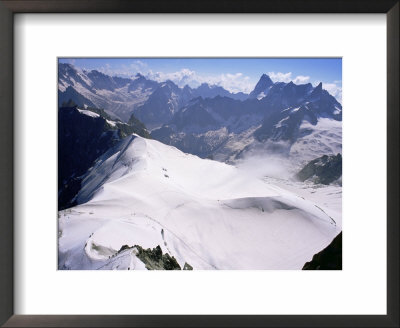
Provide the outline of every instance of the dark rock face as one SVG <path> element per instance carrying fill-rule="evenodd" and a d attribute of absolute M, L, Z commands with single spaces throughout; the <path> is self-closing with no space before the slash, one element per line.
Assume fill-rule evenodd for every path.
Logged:
<path fill-rule="evenodd" d="M 80 189 L 83 176 L 93 164 L 95 160 L 122 139 L 131 134 L 135 133 L 144 137 L 149 137 L 147 130 L 141 122 L 133 118 L 129 125 L 119 122 L 115 122 L 115 125 L 111 125 L 106 121 L 109 119 L 103 110 L 93 108 L 89 111 L 99 114 L 99 117 L 93 117 L 80 113 L 76 106 L 74 107 L 60 107 L 58 113 L 58 209 L 61 210 L 76 205 L 74 198 Z"/>
<path fill-rule="evenodd" d="M 305 101 L 309 93 L 313 89 L 311 84 L 307 84 L 297 85 L 292 82 L 289 83 L 277 82 L 271 88 L 266 97 L 262 99 L 265 103 L 267 103 L 274 109 L 284 109 L 301 103 Z"/>
<path fill-rule="evenodd" d="M 138 245 L 133 246 L 123 245 L 117 253 L 118 254 L 126 250 L 130 249 L 134 250 L 136 255 L 145 265 L 146 269 L 151 270 L 182 270 L 179 264 L 176 260 L 174 256 L 171 257 L 168 253 L 163 254 L 161 247 L 159 245 L 152 249 L 145 249 Z M 193 267 L 189 264 L 185 262 L 183 270 L 193 270 Z"/>
<path fill-rule="evenodd" d="M 181 89 L 171 81 L 167 81 L 159 86 L 149 97 L 147 101 L 141 106 L 136 109 L 135 114 L 137 118 L 149 126 L 161 124 L 163 122 L 168 122 L 176 111 L 188 100 L 184 97 L 182 89 Z"/>
<path fill-rule="evenodd" d="M 193 270 L 193 267 L 187 263 L 185 262 L 183 269 L 184 270 Z"/>
<path fill-rule="evenodd" d="M 214 139 L 212 143 L 207 140 L 206 136 L 202 134 L 188 133 L 175 134 L 176 130 L 170 126 L 163 126 L 162 128 L 155 130 L 151 133 L 152 138 L 161 142 L 165 144 L 174 146 L 186 153 L 190 153 L 198 156 L 202 158 L 211 158 L 213 151 L 225 143 L 226 139 L 222 138 L 219 140 Z"/>
<path fill-rule="evenodd" d="M 58 200 L 58 205 L 59 211 L 74 205 L 73 198 L 80 189 L 81 177 L 90 167 L 96 158 L 103 154 L 105 151 L 114 145 L 121 139 L 116 130 L 109 129 L 105 119 L 101 117 L 92 117 L 80 114 L 76 107 L 64 107 L 59 109 L 58 116 L 58 191 L 59 195 Z"/>
<path fill-rule="evenodd" d="M 90 106 L 95 106 L 90 100 L 86 98 L 75 90 L 73 87 L 69 86 L 68 87 L 64 92 L 58 91 L 58 105 L 59 107 L 63 106 L 63 103 L 67 103 L 71 98 L 78 106 L 83 107 L 84 104 Z"/>
<path fill-rule="evenodd" d="M 96 70 L 93 70 L 89 72 L 88 71 L 87 75 L 93 83 L 93 89 L 114 91 L 117 86 L 113 79 L 109 76 L 102 73 Z"/>
<path fill-rule="evenodd" d="M 309 162 L 296 176 L 297 179 L 303 182 L 307 180 L 311 180 L 315 182 L 327 185 L 339 179 L 342 175 L 342 157 L 340 153 L 339 154 L 330 156 L 325 155 Z"/>
<path fill-rule="evenodd" d="M 323 250 L 313 256 L 312 261 L 306 263 L 302 270 L 342 270 L 342 231 L 324 250 Z"/>
<path fill-rule="evenodd" d="M 129 248 L 136 248 L 137 252 L 136 256 L 143 262 L 148 270 L 182 270 L 179 264 L 173 256 L 172 257 L 167 253 L 163 255 L 162 250 L 159 245 L 153 249 L 147 248 L 149 249 L 144 249 L 140 246 L 136 245 L 134 247 L 130 247 L 126 245 L 121 247 L 120 252 Z"/>
<path fill-rule="evenodd" d="M 243 100 L 247 99 L 248 95 L 241 92 L 236 93 L 232 93 L 220 86 L 210 86 L 210 85 L 206 83 L 202 83 L 199 87 L 192 89 L 191 90 L 192 95 L 191 99 L 194 98 L 198 97 L 207 98 L 213 98 L 218 96 L 225 97 L 229 97 L 233 99 L 242 100 Z"/>
<path fill-rule="evenodd" d="M 249 98 L 256 98 L 262 93 L 264 93 L 266 96 L 268 93 L 269 89 L 273 84 L 273 83 L 269 76 L 265 74 L 263 74 L 260 79 L 258 83 L 256 85 L 253 91 L 249 94 Z"/>

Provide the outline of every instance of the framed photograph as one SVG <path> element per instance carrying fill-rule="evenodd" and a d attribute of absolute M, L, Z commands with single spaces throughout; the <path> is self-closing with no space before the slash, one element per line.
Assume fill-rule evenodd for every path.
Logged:
<path fill-rule="evenodd" d="M 1 203 L 0 250 L 3 260 L 0 281 L 0 323 L 5 326 L 238 326 L 297 327 L 358 326 L 395 327 L 399 326 L 398 257 L 399 71 L 399 1 L 302 2 L 290 0 L 281 2 L 186 3 L 181 1 L 95 1 L 82 3 L 71 1 L 1 1 L 1 92 L 2 114 Z"/>

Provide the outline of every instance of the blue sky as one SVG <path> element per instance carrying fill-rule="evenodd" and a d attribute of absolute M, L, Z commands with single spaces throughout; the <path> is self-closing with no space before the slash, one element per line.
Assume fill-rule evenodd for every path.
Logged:
<path fill-rule="evenodd" d="M 232 92 L 250 92 L 254 87 L 262 74 L 266 73 L 275 81 L 302 83 L 311 83 L 315 85 L 323 81 L 323 87 L 341 101 L 342 72 L 342 63 L 341 58 L 81 58 L 62 58 L 60 62 L 73 64 L 80 69 L 91 70 L 95 69 L 107 74 L 130 77 L 138 73 L 159 81 L 170 79 L 182 87 L 186 84 L 195 87 L 204 82 L 220 85 Z"/>

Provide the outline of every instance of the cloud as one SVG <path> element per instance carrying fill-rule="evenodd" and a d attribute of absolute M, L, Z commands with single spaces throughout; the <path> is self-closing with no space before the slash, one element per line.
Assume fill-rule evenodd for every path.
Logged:
<path fill-rule="evenodd" d="M 185 68 L 184 68 L 178 71 L 169 73 L 159 72 L 154 72 L 150 69 L 146 75 L 149 78 L 158 81 L 162 81 L 171 80 L 179 86 L 182 87 L 187 84 L 192 87 L 196 87 L 203 83 L 220 86 L 233 93 L 242 92 L 249 93 L 253 89 L 253 85 L 250 81 L 250 78 L 239 72 L 235 73 L 228 73 L 212 75 L 207 75 L 199 74 L 195 71 Z"/>
<path fill-rule="evenodd" d="M 342 87 L 338 85 L 335 83 L 323 83 L 322 85 L 323 89 L 327 90 L 328 92 L 338 100 L 338 102 L 342 103 Z"/>
<path fill-rule="evenodd" d="M 134 71 L 138 72 L 141 71 L 148 70 L 148 65 L 145 63 L 139 60 L 135 60 L 134 62 L 129 65 L 129 68 Z"/>
<path fill-rule="evenodd" d="M 268 72 L 268 74 L 273 82 L 283 82 L 287 83 L 291 81 L 294 83 L 298 84 L 302 84 L 306 83 L 310 80 L 310 76 L 306 76 L 300 75 L 293 78 L 292 76 L 292 72 L 283 73 L 281 72 Z"/>
<path fill-rule="evenodd" d="M 297 84 L 302 84 L 307 83 L 310 79 L 310 77 L 308 76 L 304 76 L 300 75 L 298 76 L 292 81 Z"/>
<path fill-rule="evenodd" d="M 254 89 L 255 83 L 251 81 L 250 77 L 240 72 L 233 73 L 211 74 L 201 74 L 193 70 L 187 68 L 183 68 L 177 71 L 167 73 L 153 70 L 149 68 L 147 64 L 140 60 L 136 60 L 128 65 L 121 65 L 117 67 L 107 64 L 96 69 L 105 74 L 112 76 L 132 77 L 139 73 L 151 79 L 161 82 L 168 80 L 172 81 L 180 87 L 188 85 L 194 88 L 204 83 L 212 85 L 220 86 L 233 93 L 242 92 L 249 93 Z M 267 72 L 273 82 L 283 82 L 287 83 L 291 81 L 297 84 L 309 83 L 310 76 L 299 75 L 295 77 L 292 76 L 292 72 L 282 73 L 284 72 Z M 342 102 L 342 89 L 340 80 L 327 83 L 323 82 L 323 87 L 340 102 Z M 320 82 L 318 81 L 312 84 L 315 86 Z"/>
<path fill-rule="evenodd" d="M 341 82 L 340 80 L 336 80 L 333 82 L 327 82 L 321 81 L 317 80 L 319 81 L 315 81 L 313 84 L 314 87 L 318 85 L 321 82 L 322 82 L 322 88 L 329 92 L 331 95 L 335 97 L 338 102 L 342 103 L 342 87 Z"/>
<path fill-rule="evenodd" d="M 70 64 L 75 66 L 76 60 L 74 59 L 67 59 L 66 62 Z"/>
<path fill-rule="evenodd" d="M 204 83 L 212 85 L 220 86 L 233 93 L 241 92 L 250 93 L 254 87 L 254 83 L 250 83 L 250 77 L 246 76 L 240 72 L 235 73 L 211 74 L 201 74 L 187 68 L 183 68 L 174 72 L 168 72 L 154 71 L 149 68 L 147 64 L 139 60 L 137 60 L 128 65 L 121 65 L 117 67 L 106 64 L 97 68 L 98 71 L 111 76 L 132 77 L 139 73 L 150 79 L 155 80 L 159 82 L 163 82 L 167 80 L 171 80 L 180 87 L 188 85 L 194 88 Z"/>
<path fill-rule="evenodd" d="M 129 77 L 129 78 L 134 76 L 138 73 L 140 73 L 144 75 L 147 74 L 148 70 L 148 65 L 145 63 L 139 60 L 135 60 L 135 61 L 131 63 L 128 65 L 125 64 L 117 66 L 111 66 L 111 65 L 107 63 L 104 65 L 95 69 L 98 70 L 98 71 L 107 75 L 114 76 L 125 77 Z M 89 69 L 85 69 L 83 70 L 87 70 Z"/>
<path fill-rule="evenodd" d="M 300 75 L 293 78 L 292 76 L 292 72 L 283 73 L 281 72 L 268 72 L 268 76 L 269 75 L 273 82 L 283 82 L 287 83 L 291 81 L 296 84 L 301 84 L 308 83 L 310 79 L 310 76 L 306 76 Z M 331 82 L 318 81 L 313 83 L 314 87 L 318 85 L 321 82 L 322 82 L 323 88 L 329 92 L 333 96 L 342 104 L 342 91 L 341 80 L 336 80 Z"/>
<path fill-rule="evenodd" d="M 170 80 L 177 84 L 177 85 L 182 87 L 187 84 L 189 84 L 197 79 L 195 71 L 192 71 L 186 68 L 184 68 L 180 70 L 179 71 L 167 73 L 161 72 L 154 72 L 150 70 L 145 74 L 148 78 L 161 82 L 168 80 Z"/>

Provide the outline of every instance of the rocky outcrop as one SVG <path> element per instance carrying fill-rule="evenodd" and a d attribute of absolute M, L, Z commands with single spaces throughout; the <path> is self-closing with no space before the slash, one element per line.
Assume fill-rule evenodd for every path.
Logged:
<path fill-rule="evenodd" d="M 193 270 L 193 267 L 187 263 L 185 262 L 183 269 L 184 270 Z"/>
<path fill-rule="evenodd" d="M 325 249 L 314 255 L 311 261 L 305 264 L 302 270 L 342 270 L 342 231 Z"/>
<path fill-rule="evenodd" d="M 307 180 L 327 185 L 331 183 L 340 179 L 342 175 L 342 157 L 340 153 L 339 154 L 330 156 L 326 155 L 323 156 L 311 161 L 306 165 L 305 165 L 301 171 L 297 173 L 296 178 L 303 182 Z"/>
<path fill-rule="evenodd" d="M 135 254 L 145 265 L 146 269 L 151 270 L 182 270 L 182 269 L 177 261 L 173 255 L 172 257 L 167 253 L 163 254 L 161 247 L 159 245 L 152 249 L 145 249 L 138 245 L 131 247 L 127 245 L 123 245 L 118 253 L 119 253 L 127 249 L 134 249 Z M 185 263 L 184 270 L 194 270 L 189 264 Z"/>

